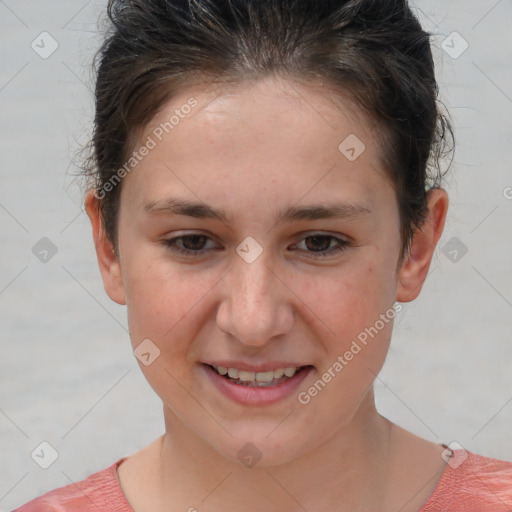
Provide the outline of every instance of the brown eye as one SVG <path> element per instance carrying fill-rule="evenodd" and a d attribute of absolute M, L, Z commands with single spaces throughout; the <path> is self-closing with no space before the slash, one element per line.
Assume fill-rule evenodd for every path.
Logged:
<path fill-rule="evenodd" d="M 328 250 L 334 237 L 326 236 L 310 236 L 305 238 L 307 248 L 312 251 L 317 252 L 322 252 Z"/>
<path fill-rule="evenodd" d="M 190 234 L 188 235 L 184 235 L 169 239 L 161 240 L 164 246 L 174 252 L 194 256 L 201 255 L 210 249 L 215 247 L 207 247 L 208 243 L 213 241 L 208 236 L 200 234 Z"/>
<path fill-rule="evenodd" d="M 313 257 L 325 257 L 332 256 L 347 249 L 351 246 L 350 242 L 331 235 L 315 234 L 304 238 L 295 246 L 301 251 L 306 253 L 306 255 Z"/>
<path fill-rule="evenodd" d="M 182 237 L 181 238 L 182 245 L 186 250 L 198 251 L 203 249 L 207 239 L 209 239 L 203 235 L 187 235 Z"/>

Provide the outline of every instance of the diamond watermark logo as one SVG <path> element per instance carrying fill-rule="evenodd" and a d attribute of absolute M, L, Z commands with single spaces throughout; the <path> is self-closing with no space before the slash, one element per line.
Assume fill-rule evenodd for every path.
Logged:
<path fill-rule="evenodd" d="M 145 339 L 135 348 L 134 353 L 135 357 L 145 366 L 151 365 L 160 355 L 160 350 L 156 344 L 149 339 Z"/>
<path fill-rule="evenodd" d="M 32 253 L 43 263 L 47 263 L 57 254 L 58 250 L 57 246 L 47 237 L 42 237 L 32 248 Z"/>
<path fill-rule="evenodd" d="M 45 31 L 40 34 L 33 40 L 31 44 L 31 48 L 43 59 L 47 59 L 58 49 L 59 45 L 57 41 L 47 32 Z"/>
<path fill-rule="evenodd" d="M 32 451 L 31 456 L 35 463 L 43 469 L 48 469 L 57 459 L 59 455 L 56 449 L 47 441 L 42 442 Z"/>
<path fill-rule="evenodd" d="M 349 161 L 353 162 L 365 151 L 366 147 L 364 143 L 354 134 L 351 134 L 346 138 L 339 144 L 338 149 Z"/>
<path fill-rule="evenodd" d="M 249 236 L 250 237 L 245 238 L 241 244 L 235 249 L 238 255 L 248 263 L 252 263 L 260 256 L 264 249 L 261 246 L 253 237 Z"/>
<path fill-rule="evenodd" d="M 454 263 L 458 263 L 468 252 L 468 248 L 460 239 L 456 237 L 452 237 L 441 249 L 443 253 L 448 259 Z"/>
<path fill-rule="evenodd" d="M 453 469 L 457 469 L 459 467 L 465 462 L 468 457 L 468 453 L 459 443 L 455 442 L 451 442 L 447 447 L 441 454 L 441 456 L 446 463 Z"/>
<path fill-rule="evenodd" d="M 443 51 L 453 59 L 457 59 L 468 49 L 469 45 L 468 43 L 460 33 L 454 31 L 445 39 L 443 41 L 441 45 Z"/>
<path fill-rule="evenodd" d="M 251 468 L 262 458 L 262 453 L 253 443 L 249 442 L 244 445 L 237 453 L 238 458 L 246 467 Z"/>

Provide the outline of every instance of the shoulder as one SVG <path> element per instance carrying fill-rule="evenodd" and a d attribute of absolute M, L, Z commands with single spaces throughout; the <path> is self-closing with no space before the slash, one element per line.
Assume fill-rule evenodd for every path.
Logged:
<path fill-rule="evenodd" d="M 29 502 L 12 512 L 87 512 L 91 511 L 98 512 L 133 512 L 122 491 L 117 476 L 117 467 L 126 459 L 122 458 L 108 468 L 93 474 L 84 480 L 51 491 Z"/>
<path fill-rule="evenodd" d="M 445 469 L 433 493 L 421 509 L 421 512 L 442 511 L 458 512 L 474 510 L 484 510 L 488 512 L 510 512 L 512 508 L 512 462 L 500 460 L 479 455 L 461 449 L 453 451 Z"/>

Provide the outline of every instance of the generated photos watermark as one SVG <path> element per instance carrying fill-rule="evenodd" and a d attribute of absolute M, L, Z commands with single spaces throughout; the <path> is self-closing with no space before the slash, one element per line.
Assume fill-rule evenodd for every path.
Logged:
<path fill-rule="evenodd" d="M 197 98 L 191 97 L 179 108 L 177 108 L 167 121 L 160 123 L 152 132 L 138 149 L 132 153 L 131 157 L 100 187 L 95 190 L 94 194 L 97 199 L 101 200 L 119 184 L 125 176 L 131 172 L 163 139 L 184 120 L 198 104 Z"/>
<path fill-rule="evenodd" d="M 396 303 L 393 307 L 388 309 L 385 313 L 381 313 L 378 320 L 371 326 L 366 328 L 358 334 L 357 339 L 352 341 L 351 345 L 343 354 L 338 356 L 331 366 L 325 371 L 317 381 L 305 391 L 301 391 L 297 396 L 298 400 L 302 405 L 306 405 L 310 403 L 312 398 L 318 395 L 332 379 L 336 377 L 354 358 L 358 354 L 368 345 L 369 338 L 373 339 L 386 325 L 395 318 L 396 314 L 402 311 L 403 307 L 401 303 Z"/>

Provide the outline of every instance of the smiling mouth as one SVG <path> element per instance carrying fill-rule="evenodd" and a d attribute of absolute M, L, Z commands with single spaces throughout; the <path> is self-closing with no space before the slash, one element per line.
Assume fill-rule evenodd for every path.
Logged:
<path fill-rule="evenodd" d="M 295 367 L 281 368 L 265 372 L 244 371 L 233 368 L 228 368 L 220 366 L 214 366 L 207 364 L 205 365 L 225 379 L 232 383 L 248 387 L 269 387 L 278 385 L 289 380 L 301 372 L 312 367 L 310 365 Z"/>

